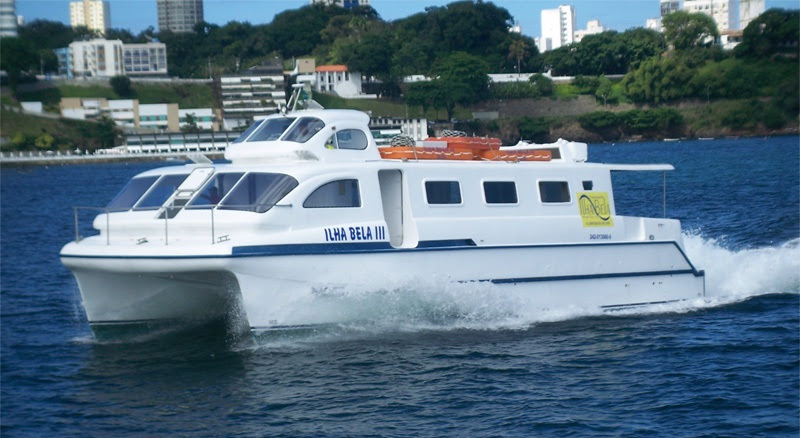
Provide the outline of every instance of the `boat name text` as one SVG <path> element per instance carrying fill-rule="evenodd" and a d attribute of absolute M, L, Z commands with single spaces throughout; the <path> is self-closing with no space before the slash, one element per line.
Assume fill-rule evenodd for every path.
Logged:
<path fill-rule="evenodd" d="M 365 241 L 376 240 L 381 241 L 386 239 L 385 228 L 384 226 L 355 226 L 351 227 L 340 227 L 324 228 L 325 241 L 331 242 L 350 241 Z"/>

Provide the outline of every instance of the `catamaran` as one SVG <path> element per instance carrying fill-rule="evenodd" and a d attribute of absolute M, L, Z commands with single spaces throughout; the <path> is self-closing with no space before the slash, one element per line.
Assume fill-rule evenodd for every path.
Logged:
<path fill-rule="evenodd" d="M 499 140 L 457 134 L 429 139 L 421 144 L 405 141 L 378 148 L 369 130 L 369 116 L 357 111 L 319 109 L 275 114 L 252 124 L 224 153 L 228 163 L 199 162 L 150 170 L 135 176 L 93 220 L 94 236 L 81 237 L 76 213 L 76 239 L 64 247 L 59 256 L 76 278 L 89 323 L 96 325 L 216 318 L 233 312 L 255 330 L 340 322 L 358 314 L 327 311 L 314 307 L 314 297 L 377 283 L 396 284 L 427 278 L 456 283 L 480 282 L 545 309 L 560 306 L 617 309 L 692 299 L 705 296 L 704 274 L 686 257 L 678 219 L 621 216 L 616 211 L 611 175 L 615 171 L 673 171 L 668 164 L 641 165 L 588 163 L 586 144 L 560 140 L 553 144 L 501 146 Z"/>

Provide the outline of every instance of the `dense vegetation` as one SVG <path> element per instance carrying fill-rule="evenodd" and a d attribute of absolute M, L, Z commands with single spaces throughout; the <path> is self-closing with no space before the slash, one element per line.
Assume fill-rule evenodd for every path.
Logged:
<path fill-rule="evenodd" d="M 619 109 L 588 114 L 573 123 L 606 139 L 634 135 L 647 136 L 700 128 L 706 123 L 737 130 L 755 126 L 776 130 L 791 122 L 796 125 L 800 93 L 798 59 L 800 36 L 800 12 L 773 9 L 764 13 L 743 30 L 743 41 L 734 51 L 724 51 L 713 43 L 719 31 L 707 15 L 677 12 L 664 17 L 664 34 L 641 28 L 586 36 L 582 41 L 540 55 L 531 39 L 508 31 L 513 19 L 507 10 L 481 0 L 456 2 L 394 21 L 384 21 L 370 6 L 351 9 L 312 5 L 282 12 L 268 25 L 234 21 L 222 26 L 200 23 L 193 33 L 156 32 L 151 28 L 135 35 L 124 29 L 111 29 L 106 36 L 128 42 L 143 42 L 156 38 L 167 44 L 170 75 L 184 77 L 208 77 L 241 70 L 278 56 L 286 60 L 312 55 L 319 63 L 343 63 L 378 81 L 384 100 L 354 104 L 326 98 L 337 105 L 373 105 L 381 111 L 463 118 L 468 108 L 485 100 L 532 98 L 565 99 L 581 94 L 592 95 L 600 105 L 633 104 L 640 108 L 622 113 Z M 27 73 L 56 70 L 53 50 L 90 35 L 86 28 L 72 29 L 60 23 L 38 20 L 21 27 L 19 38 L 0 39 L 0 66 L 8 72 L 12 87 Z M 187 99 L 194 95 L 204 96 L 201 103 L 180 106 L 209 106 L 210 92 L 187 89 L 179 93 L 154 92 L 119 79 L 99 97 L 138 97 L 142 103 Z M 477 127 L 489 131 L 503 131 L 540 139 L 564 120 L 528 117 L 514 121 L 511 130 L 504 121 Z M 529 82 L 490 84 L 486 73 L 546 72 L 577 77 L 571 84 L 554 84 L 541 74 L 534 75 Z M 648 107 L 687 101 L 705 102 L 711 110 L 705 112 L 669 111 Z M 41 100 L 52 106 L 59 98 L 81 93 L 61 89 L 24 95 L 25 100 Z M 428 76 L 432 80 L 404 85 L 400 79 L 411 74 Z"/>

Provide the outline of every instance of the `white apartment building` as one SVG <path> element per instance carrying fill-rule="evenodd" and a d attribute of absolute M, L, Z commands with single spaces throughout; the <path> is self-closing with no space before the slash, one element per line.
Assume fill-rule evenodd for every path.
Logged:
<path fill-rule="evenodd" d="M 596 19 L 588 20 L 586 29 L 576 30 L 574 34 L 574 42 L 579 42 L 587 35 L 598 34 L 604 32 L 605 30 L 600 21 Z"/>
<path fill-rule="evenodd" d="M 17 28 L 18 22 L 15 9 L 15 0 L 0 0 L 0 37 L 15 37 L 18 35 Z"/>
<path fill-rule="evenodd" d="M 69 6 L 70 10 L 70 25 L 74 28 L 80 26 L 85 26 L 90 30 L 97 32 L 101 35 L 104 35 L 106 30 L 110 27 L 110 7 L 109 2 L 100 0 L 83 0 L 79 1 L 70 2 Z"/>
<path fill-rule="evenodd" d="M 542 33 L 539 42 L 539 51 L 542 52 L 555 49 L 573 43 L 576 26 L 576 16 L 574 7 L 570 5 L 562 5 L 555 9 L 546 9 L 541 11 L 541 29 Z"/>
<path fill-rule="evenodd" d="M 131 76 L 142 76 L 167 75 L 167 53 L 165 44 L 158 42 L 152 42 L 143 44 L 123 44 L 124 65 L 125 73 Z"/>
<path fill-rule="evenodd" d="M 750 23 L 752 21 L 765 11 L 765 0 L 740 0 L 739 11 L 739 29 L 745 29 Z"/>
<path fill-rule="evenodd" d="M 738 4 L 736 0 L 684 0 L 683 6 L 683 10 L 692 13 L 702 13 L 709 16 L 716 22 L 718 32 L 722 32 L 738 28 L 738 13 L 737 8 Z"/>
<path fill-rule="evenodd" d="M 662 18 L 666 15 L 673 12 L 680 10 L 680 0 L 660 0 L 660 17 Z"/>
<path fill-rule="evenodd" d="M 234 130 L 250 125 L 255 118 L 273 114 L 285 106 L 286 94 L 281 60 L 277 59 L 248 69 L 236 74 L 221 76 L 220 81 L 220 91 L 222 99 L 222 114 L 224 129 L 229 130 Z"/>
<path fill-rule="evenodd" d="M 217 130 L 216 117 L 212 108 L 192 108 L 188 109 L 178 109 L 179 123 L 181 128 L 188 126 L 190 126 L 188 115 L 191 115 L 194 120 L 196 126 L 201 130 L 209 131 L 210 130 Z"/>
<path fill-rule="evenodd" d="M 663 30 L 662 25 L 662 21 L 661 17 L 657 17 L 659 18 L 654 18 L 646 19 L 645 29 L 646 28 L 647 29 L 654 30 L 658 32 L 662 32 Z"/>
<path fill-rule="evenodd" d="M 330 6 L 331 5 L 335 5 L 346 9 L 350 9 L 359 6 L 370 6 L 370 0 L 311 0 L 309 4 L 321 4 Z"/>
<path fill-rule="evenodd" d="M 71 64 L 72 74 L 76 77 L 111 77 L 125 74 L 123 62 L 123 43 L 119 40 L 113 40 L 95 39 L 88 41 L 75 41 L 69 45 L 69 57 Z"/>
<path fill-rule="evenodd" d="M 197 127 L 202 130 L 212 130 L 217 131 L 219 128 L 217 116 L 212 108 L 200 108 L 180 109 L 176 103 L 164 104 L 141 104 L 135 99 L 122 99 L 110 100 L 103 98 L 61 98 L 60 105 L 62 117 L 86 120 L 93 120 L 103 116 L 109 117 L 121 128 L 129 132 L 151 132 L 155 133 L 174 132 L 180 132 L 181 127 L 189 126 L 187 114 L 192 114 Z"/>

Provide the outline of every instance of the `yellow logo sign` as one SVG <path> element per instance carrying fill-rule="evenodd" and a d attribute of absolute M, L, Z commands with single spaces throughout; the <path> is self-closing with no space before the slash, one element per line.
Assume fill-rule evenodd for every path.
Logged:
<path fill-rule="evenodd" d="M 611 211 L 607 192 L 578 192 L 579 206 L 582 222 L 584 227 L 609 227 L 613 226 L 613 220 L 611 217 Z"/>

